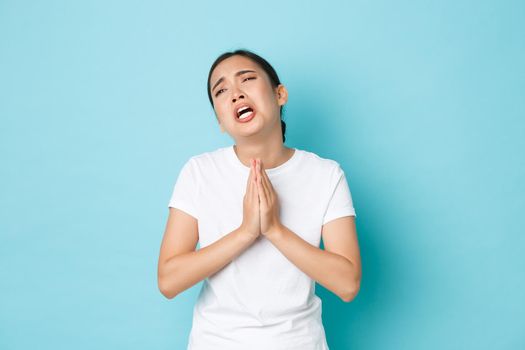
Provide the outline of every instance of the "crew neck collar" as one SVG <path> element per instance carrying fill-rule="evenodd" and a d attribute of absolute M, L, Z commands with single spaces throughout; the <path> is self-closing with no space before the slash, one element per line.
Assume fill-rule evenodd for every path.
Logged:
<path fill-rule="evenodd" d="M 301 155 L 301 150 L 296 148 L 291 148 L 295 150 L 292 157 L 277 167 L 264 169 L 268 175 L 272 174 L 276 174 L 281 172 L 289 168 L 298 161 Z M 250 168 L 242 163 L 235 152 L 234 145 L 226 147 L 229 158 L 234 163 L 236 167 L 246 172 L 250 172 Z"/>

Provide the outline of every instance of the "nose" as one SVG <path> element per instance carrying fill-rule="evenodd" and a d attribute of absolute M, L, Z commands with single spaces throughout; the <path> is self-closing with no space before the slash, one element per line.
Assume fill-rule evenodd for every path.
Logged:
<path fill-rule="evenodd" d="M 233 91 L 232 102 L 234 103 L 239 99 L 243 98 L 244 100 L 244 95 L 240 90 L 236 89 Z"/>

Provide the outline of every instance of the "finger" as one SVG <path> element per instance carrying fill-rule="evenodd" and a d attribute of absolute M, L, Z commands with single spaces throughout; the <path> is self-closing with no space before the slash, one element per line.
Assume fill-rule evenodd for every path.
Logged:
<path fill-rule="evenodd" d="M 257 159 L 254 158 L 253 161 L 254 180 L 254 183 L 257 184 L 258 178 L 257 160 Z"/>
<path fill-rule="evenodd" d="M 248 195 L 251 201 L 252 200 L 253 201 L 254 200 L 254 196 L 257 197 L 257 195 L 254 184 L 255 184 L 255 166 L 254 162 L 251 162 L 250 167 L 250 177 L 248 181 Z"/>
<path fill-rule="evenodd" d="M 254 158 L 253 163 L 253 172 L 254 174 L 252 184 L 252 193 L 253 199 L 257 205 L 260 201 L 260 196 L 259 194 L 257 182 L 259 177 L 257 175 L 256 165 L 256 161 Z"/>
<path fill-rule="evenodd" d="M 263 188 L 265 192 L 266 197 L 268 200 L 269 202 L 272 198 L 271 193 L 271 185 L 268 183 L 270 182 L 268 178 L 267 177 L 266 171 L 265 171 L 261 161 L 260 170 L 260 172 L 259 173 L 261 178 L 261 182 L 263 186 Z"/>
<path fill-rule="evenodd" d="M 252 173 L 251 187 L 251 191 L 252 201 L 253 199 L 255 203 L 259 203 L 257 184 L 257 178 L 256 165 L 255 158 L 252 163 L 251 169 Z"/>
<path fill-rule="evenodd" d="M 246 192 L 250 192 L 249 191 L 251 187 L 251 183 L 253 180 L 254 169 L 253 165 L 253 161 L 251 161 L 251 165 L 249 174 L 247 182 Z"/>
<path fill-rule="evenodd" d="M 258 185 L 256 181 L 253 182 L 254 200 L 257 204 L 257 205 L 261 205 L 260 204 L 262 200 L 261 195 L 259 190 Z"/>
<path fill-rule="evenodd" d="M 266 171 L 264 171 L 263 172 L 263 177 L 266 185 L 269 190 L 273 191 L 274 189 L 272 184 L 270 180 Z M 262 169 L 264 170 L 264 168 Z"/>
<path fill-rule="evenodd" d="M 257 183 L 258 187 L 259 195 L 267 206 L 268 202 L 268 196 L 266 191 L 262 182 L 261 169 L 260 161 L 258 161 L 257 164 L 257 172 L 259 176 L 258 175 Z"/>
<path fill-rule="evenodd" d="M 260 178 L 257 182 L 257 188 L 259 196 L 260 202 L 260 204 L 267 208 L 268 205 L 267 198 L 264 190 Z"/>

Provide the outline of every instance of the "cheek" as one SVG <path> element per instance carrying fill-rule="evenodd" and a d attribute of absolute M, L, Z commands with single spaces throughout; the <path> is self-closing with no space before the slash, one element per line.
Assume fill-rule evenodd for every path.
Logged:
<path fill-rule="evenodd" d="M 265 91 L 264 95 L 262 97 L 263 102 L 263 106 L 267 111 L 278 109 L 279 107 L 277 99 L 272 90 L 268 90 L 270 91 Z"/>
<path fill-rule="evenodd" d="M 231 119 L 229 114 L 230 114 L 229 110 L 223 107 L 216 106 L 215 109 L 216 116 L 218 117 L 221 122 L 225 122 L 227 123 Z"/>
<path fill-rule="evenodd" d="M 268 88 L 265 84 L 261 84 L 259 85 L 250 87 L 247 91 L 249 97 L 255 101 L 253 102 L 258 102 L 260 110 L 262 108 L 267 109 L 270 103 L 271 105 L 272 101 L 272 91 L 268 89 Z"/>

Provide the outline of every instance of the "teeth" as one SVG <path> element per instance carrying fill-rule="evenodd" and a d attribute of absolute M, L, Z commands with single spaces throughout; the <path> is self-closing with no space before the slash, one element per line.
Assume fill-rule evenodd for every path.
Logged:
<path fill-rule="evenodd" d="M 238 114 L 244 110 L 251 107 L 246 106 L 244 107 L 240 108 L 237 112 Z"/>
<path fill-rule="evenodd" d="M 251 112 L 248 112 L 239 117 L 239 119 L 243 119 L 247 118 L 253 114 L 253 112 L 249 111 Z"/>

